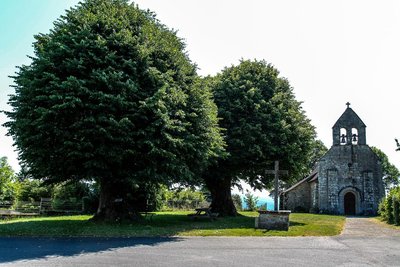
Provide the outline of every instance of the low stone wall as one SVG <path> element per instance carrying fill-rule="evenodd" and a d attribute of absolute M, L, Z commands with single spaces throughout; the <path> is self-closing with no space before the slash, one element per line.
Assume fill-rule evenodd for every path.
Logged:
<path fill-rule="evenodd" d="M 278 211 L 258 211 L 259 213 L 259 217 L 255 219 L 255 228 L 261 229 L 274 230 L 281 230 L 288 231 L 289 227 L 289 216 L 291 212 L 292 211 L 286 210 L 280 210 Z"/>

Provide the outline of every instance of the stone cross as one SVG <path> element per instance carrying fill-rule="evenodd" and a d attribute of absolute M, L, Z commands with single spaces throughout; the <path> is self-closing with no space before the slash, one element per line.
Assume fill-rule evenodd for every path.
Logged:
<path fill-rule="evenodd" d="M 266 174 L 273 174 L 275 175 L 274 184 L 275 189 L 274 196 L 274 210 L 277 211 L 279 210 L 278 206 L 279 188 L 279 174 L 286 175 L 288 175 L 288 171 L 286 170 L 279 170 L 279 161 L 275 161 L 275 166 L 274 170 L 266 170 Z"/>

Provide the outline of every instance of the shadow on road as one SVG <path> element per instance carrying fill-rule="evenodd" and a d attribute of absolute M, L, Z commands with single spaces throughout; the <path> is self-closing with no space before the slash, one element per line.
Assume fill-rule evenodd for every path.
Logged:
<path fill-rule="evenodd" d="M 166 242 L 178 242 L 182 239 L 174 237 L 138 238 L 13 238 L 4 237 L 6 238 L 0 238 L 0 263 L 8 263 L 16 261 L 40 259 L 48 257 L 69 256 L 74 256 L 87 253 L 97 253 L 125 247 L 144 246 L 152 246 Z"/>

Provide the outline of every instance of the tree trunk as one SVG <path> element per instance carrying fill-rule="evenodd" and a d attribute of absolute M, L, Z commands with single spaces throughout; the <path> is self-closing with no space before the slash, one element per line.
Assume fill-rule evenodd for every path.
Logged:
<path fill-rule="evenodd" d="M 127 195 L 127 187 L 124 183 L 112 181 L 112 179 L 100 179 L 100 189 L 99 204 L 98 209 L 96 213 L 93 218 L 94 221 L 104 221 L 113 222 L 132 221 L 138 219 L 139 215 L 134 209 L 128 200 Z"/>
<path fill-rule="evenodd" d="M 234 205 L 231 194 L 231 177 L 206 177 L 205 180 L 206 185 L 209 190 L 211 194 L 212 200 L 211 206 L 212 212 L 219 213 L 219 216 L 237 216 L 238 214 Z"/>

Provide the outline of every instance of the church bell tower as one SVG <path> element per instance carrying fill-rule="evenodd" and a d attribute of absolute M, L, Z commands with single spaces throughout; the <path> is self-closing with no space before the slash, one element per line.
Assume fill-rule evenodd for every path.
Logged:
<path fill-rule="evenodd" d="M 282 193 L 283 205 L 284 209 L 301 210 L 309 210 L 310 212 L 351 215 L 376 215 L 378 210 L 379 203 L 385 194 L 382 178 L 382 167 L 378 157 L 370 147 L 366 144 L 366 125 L 347 103 L 347 108 L 336 122 L 332 128 L 333 138 L 333 144 L 323 157 L 319 161 L 315 170 L 307 177 L 293 185 Z"/>
<path fill-rule="evenodd" d="M 346 103 L 347 108 L 334 125 L 332 129 L 333 129 L 333 146 L 346 145 L 366 145 L 366 126 L 359 116 L 354 112 L 352 108 L 350 108 L 350 102 Z"/>

